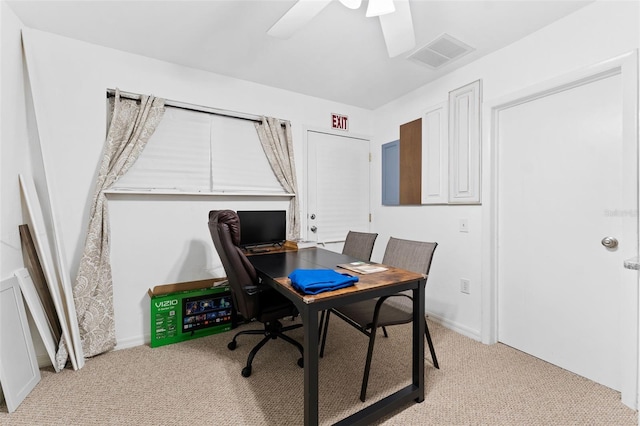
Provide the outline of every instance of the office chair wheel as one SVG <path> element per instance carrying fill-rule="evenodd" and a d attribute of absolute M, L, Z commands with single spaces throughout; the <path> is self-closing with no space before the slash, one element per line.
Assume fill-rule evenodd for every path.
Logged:
<path fill-rule="evenodd" d="M 232 351 L 236 349 L 237 343 L 236 341 L 230 341 L 227 346 L 229 350 L 233 350 Z"/>
<path fill-rule="evenodd" d="M 297 364 L 299 367 L 303 368 L 304 366 L 304 361 L 302 357 L 298 359 Z"/>
<path fill-rule="evenodd" d="M 250 376 L 252 372 L 252 368 L 248 366 L 248 367 L 243 368 L 241 372 L 242 376 L 245 377 L 245 378 Z"/>

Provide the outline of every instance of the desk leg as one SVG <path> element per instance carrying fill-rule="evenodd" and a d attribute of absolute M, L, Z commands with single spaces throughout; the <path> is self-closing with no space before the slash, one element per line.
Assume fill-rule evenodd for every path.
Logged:
<path fill-rule="evenodd" d="M 426 280 L 422 280 L 418 288 L 413 290 L 413 364 L 413 384 L 419 388 L 419 395 L 415 402 L 423 402 L 425 393 L 424 372 L 424 348 L 425 330 L 424 326 L 425 316 L 425 288 Z"/>
<path fill-rule="evenodd" d="M 319 337 L 318 311 L 306 308 L 302 316 L 304 327 L 304 426 L 314 426 L 318 425 L 318 402 L 319 384 L 318 375 L 319 353 L 318 349 Z"/>

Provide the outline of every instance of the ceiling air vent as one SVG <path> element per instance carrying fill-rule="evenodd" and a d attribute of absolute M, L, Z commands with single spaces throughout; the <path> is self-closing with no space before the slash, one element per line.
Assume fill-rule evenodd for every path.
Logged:
<path fill-rule="evenodd" d="M 409 59 L 434 69 L 439 68 L 461 57 L 474 50 L 473 48 L 449 35 L 445 33 L 440 36 L 433 41 L 418 50 L 408 57 Z"/>

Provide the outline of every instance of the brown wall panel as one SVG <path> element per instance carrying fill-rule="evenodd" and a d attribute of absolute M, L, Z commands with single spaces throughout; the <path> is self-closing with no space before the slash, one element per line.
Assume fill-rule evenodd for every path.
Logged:
<path fill-rule="evenodd" d="M 400 204 L 405 205 L 409 204 L 416 205 L 421 204 L 421 177 L 422 171 L 421 167 L 422 149 L 422 119 L 418 119 L 401 125 L 400 130 Z"/>

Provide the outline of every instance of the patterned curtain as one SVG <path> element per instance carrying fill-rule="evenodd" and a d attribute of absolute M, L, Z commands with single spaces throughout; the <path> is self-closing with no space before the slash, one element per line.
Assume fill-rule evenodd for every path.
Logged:
<path fill-rule="evenodd" d="M 108 205 L 104 192 L 126 173 L 139 156 L 164 114 L 164 100 L 150 96 L 141 96 L 141 101 L 121 99 L 119 90 L 116 90 L 115 98 L 110 99 L 110 106 L 113 113 L 106 140 L 101 164 L 92 202 L 87 236 L 73 292 L 84 355 L 90 357 L 108 351 L 115 346 L 115 327 L 113 315 L 113 297 L 110 258 Z"/>
<path fill-rule="evenodd" d="M 280 183 L 286 191 L 294 195 L 290 201 L 289 210 L 289 222 L 287 238 L 291 240 L 298 240 L 300 233 L 299 205 L 297 195 L 297 189 L 296 172 L 294 160 L 293 143 L 290 123 L 281 121 L 275 118 L 267 117 L 262 117 L 262 122 L 255 124 L 256 129 L 264 151 L 274 173 Z"/>

